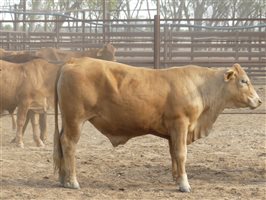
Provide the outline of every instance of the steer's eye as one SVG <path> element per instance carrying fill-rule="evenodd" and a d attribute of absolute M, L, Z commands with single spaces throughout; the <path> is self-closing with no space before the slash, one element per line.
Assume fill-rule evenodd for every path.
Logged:
<path fill-rule="evenodd" d="M 242 79 L 241 82 L 243 84 L 248 84 L 248 80 Z"/>

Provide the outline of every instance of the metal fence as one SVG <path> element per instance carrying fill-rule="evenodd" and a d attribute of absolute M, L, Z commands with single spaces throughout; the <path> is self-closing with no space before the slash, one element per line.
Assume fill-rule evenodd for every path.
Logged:
<path fill-rule="evenodd" d="M 116 54 L 118 62 L 126 63 L 137 66 L 154 66 L 154 43 L 159 43 L 159 63 L 161 68 L 165 67 L 192 64 L 211 67 L 218 67 L 222 66 L 227 67 L 237 62 L 246 68 L 250 76 L 266 78 L 266 19 L 199 19 L 183 20 L 179 19 L 165 20 L 161 19 L 159 25 L 159 33 L 157 38 L 154 33 L 156 24 L 154 20 L 91 20 L 79 19 L 62 19 L 58 15 L 54 21 L 46 18 L 35 20 L 4 20 L 0 21 L 0 47 L 9 50 L 35 50 L 44 47 L 53 47 L 65 49 L 80 50 L 91 48 L 101 47 L 103 43 L 110 42 L 118 49 Z M 13 31 L 3 31 L 3 27 L 8 24 L 12 27 Z M 211 21 L 215 21 L 216 26 L 209 26 Z M 235 24 L 241 24 L 241 26 L 235 26 Z"/>

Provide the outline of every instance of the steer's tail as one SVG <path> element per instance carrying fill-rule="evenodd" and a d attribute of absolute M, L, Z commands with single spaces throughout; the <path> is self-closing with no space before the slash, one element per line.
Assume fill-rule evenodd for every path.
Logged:
<path fill-rule="evenodd" d="M 54 171 L 55 173 L 58 169 L 60 172 L 61 168 L 61 164 L 63 156 L 61 144 L 60 139 L 61 134 L 59 133 L 58 120 L 58 97 L 57 84 L 59 79 L 61 68 L 61 66 L 59 70 L 58 70 L 56 79 L 55 84 L 54 100 L 55 116 L 55 124 L 54 141 L 53 157 L 54 165 Z"/>

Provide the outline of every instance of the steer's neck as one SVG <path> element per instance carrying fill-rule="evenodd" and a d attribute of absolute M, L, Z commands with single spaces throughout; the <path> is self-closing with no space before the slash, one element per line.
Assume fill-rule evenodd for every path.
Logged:
<path fill-rule="evenodd" d="M 212 70 L 214 71 L 210 71 L 204 78 L 207 80 L 204 80 L 202 85 L 199 88 L 202 97 L 204 110 L 209 109 L 211 109 L 214 113 L 218 112 L 219 113 L 225 109 L 228 100 L 226 96 L 225 85 L 225 83 L 223 77 L 225 70 Z"/>
<path fill-rule="evenodd" d="M 208 71 L 207 74 L 202 74 L 201 77 L 206 80 L 202 80 L 202 84 L 198 87 L 201 96 L 203 107 L 202 113 L 200 115 L 197 124 L 194 129 L 195 130 L 191 130 L 188 134 L 188 138 L 187 143 L 189 144 L 196 140 L 207 136 L 209 133 L 211 129 L 213 124 L 216 120 L 219 114 L 225 109 L 227 100 L 226 98 L 224 86 L 223 75 L 224 71 L 218 70 L 214 70 L 212 71 Z"/>

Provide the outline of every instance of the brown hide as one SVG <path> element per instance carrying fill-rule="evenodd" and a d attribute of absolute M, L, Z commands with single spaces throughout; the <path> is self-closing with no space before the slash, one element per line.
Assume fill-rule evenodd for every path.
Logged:
<path fill-rule="evenodd" d="M 89 57 L 100 59 L 104 60 L 115 61 L 115 48 L 110 44 L 106 44 L 108 45 L 104 45 L 104 47 L 99 49 L 92 49 L 84 51 L 85 52 L 79 51 L 69 51 L 53 48 L 43 48 L 39 50 L 36 52 L 36 56 L 43 58 L 49 61 L 56 62 L 65 62 L 72 58 Z"/>
<path fill-rule="evenodd" d="M 37 56 L 32 54 L 33 53 L 26 52 L 26 53 L 14 55 L 10 55 L 2 57 L 1 59 L 9 62 L 16 63 L 22 63 L 30 61 L 34 59 L 36 59 L 41 58 Z"/>
<path fill-rule="evenodd" d="M 230 70 L 205 68 L 196 66 L 175 67 L 167 69 L 157 70 L 127 66 L 119 63 L 98 60 L 90 58 L 82 58 L 80 59 L 73 59 L 63 66 L 59 74 L 56 86 L 55 105 L 57 109 L 57 101 L 61 109 L 63 129 L 59 135 L 56 108 L 55 119 L 56 129 L 55 134 L 54 157 L 55 165 L 59 170 L 60 181 L 65 187 L 74 188 L 79 188 L 75 170 L 75 147 L 80 137 L 80 129 L 84 121 L 88 120 L 116 146 L 125 143 L 131 138 L 147 134 L 151 134 L 169 139 L 173 170 L 173 176 L 179 185 L 180 191 L 189 192 L 190 188 L 185 168 L 187 145 L 200 138 L 207 136 L 218 115 L 226 108 L 233 108 L 246 107 L 255 108 L 262 104 L 260 100 L 244 70 L 237 63 Z"/>
<path fill-rule="evenodd" d="M 51 64 L 44 60 L 40 59 L 35 59 L 25 63 L 18 64 L 5 61 L 0 61 L 0 69 L 1 77 L 0 84 L 1 90 L 0 99 L 1 97 L 0 112 L 7 110 L 12 113 L 16 107 L 18 108 L 17 121 L 17 130 L 16 141 L 18 146 L 23 146 L 22 137 L 22 130 L 25 123 L 28 110 L 30 110 L 38 112 L 42 112 L 46 111 L 50 103 L 51 107 L 51 99 L 53 99 L 54 93 L 54 86 L 56 75 L 59 65 Z"/>

